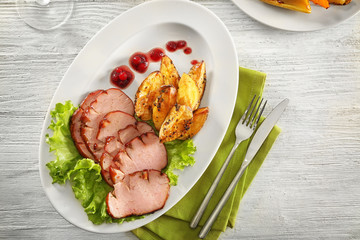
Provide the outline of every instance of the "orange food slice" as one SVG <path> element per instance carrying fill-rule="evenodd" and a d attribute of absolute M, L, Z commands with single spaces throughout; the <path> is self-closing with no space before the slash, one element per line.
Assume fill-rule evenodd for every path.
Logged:
<path fill-rule="evenodd" d="M 275 6 L 284 8 L 297 11 L 308 13 L 311 13 L 311 7 L 309 1 L 310 0 L 260 0 L 268 4 L 274 5 Z"/>
<path fill-rule="evenodd" d="M 311 0 L 313 3 L 323 7 L 327 9 L 328 7 L 329 9 L 329 1 L 327 0 Z"/>

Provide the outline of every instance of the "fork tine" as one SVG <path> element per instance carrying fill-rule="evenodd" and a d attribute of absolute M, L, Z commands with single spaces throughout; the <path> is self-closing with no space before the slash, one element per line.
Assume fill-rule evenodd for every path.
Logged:
<path fill-rule="evenodd" d="M 254 96 L 247 108 L 241 118 L 240 121 L 242 121 L 242 123 L 244 123 L 248 112 L 250 108 L 251 107 L 254 100 L 256 96 L 255 94 Z"/>
<path fill-rule="evenodd" d="M 261 100 L 258 106 L 257 107 L 255 112 L 250 122 L 250 128 L 252 128 L 255 123 L 255 120 L 256 118 L 262 103 L 264 99 L 262 97 Z"/>
<path fill-rule="evenodd" d="M 254 110 L 256 107 L 260 98 L 260 96 L 259 96 L 256 101 L 254 105 L 251 110 L 250 114 L 248 114 L 248 118 L 246 124 L 246 126 L 249 126 L 252 114 L 253 114 Z"/>
<path fill-rule="evenodd" d="M 254 131 L 257 126 L 260 119 L 260 117 L 261 117 L 267 103 L 267 100 L 266 100 L 257 118 L 255 122 L 254 123 L 253 129 Z M 261 103 L 259 106 L 260 108 Z"/>

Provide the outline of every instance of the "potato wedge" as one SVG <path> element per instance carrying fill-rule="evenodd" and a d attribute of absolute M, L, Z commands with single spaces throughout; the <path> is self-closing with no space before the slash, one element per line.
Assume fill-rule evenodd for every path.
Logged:
<path fill-rule="evenodd" d="M 275 0 L 260 0 L 268 4 L 270 4 L 279 7 L 286 8 L 292 10 L 298 11 L 306 13 L 311 13 L 311 7 L 309 1 L 310 0 L 281 0 L 283 1 Z"/>
<path fill-rule="evenodd" d="M 184 73 L 181 78 L 179 82 L 178 92 L 177 97 L 177 103 L 181 105 L 185 105 L 189 107 L 193 110 L 197 109 L 200 103 L 200 95 L 199 90 L 195 82 L 188 74 Z"/>
<path fill-rule="evenodd" d="M 152 113 L 152 109 L 153 103 L 159 94 L 160 89 L 164 84 L 163 75 L 158 71 L 154 71 L 156 72 L 153 72 L 141 83 L 135 96 L 135 112 L 137 116 L 141 119 L 145 121 L 151 119 Z"/>
<path fill-rule="evenodd" d="M 176 88 L 171 85 L 165 85 L 161 87 L 159 94 L 160 94 L 155 100 L 153 104 L 152 113 L 152 118 L 154 123 L 155 129 L 160 130 L 162 124 L 167 116 L 169 112 L 176 103 L 176 98 L 177 92 Z"/>
<path fill-rule="evenodd" d="M 193 112 L 192 111 L 188 106 L 182 105 L 175 105 L 170 111 L 160 129 L 159 136 L 161 142 L 166 142 L 171 141 L 184 136 L 190 127 L 192 120 L 193 116 Z"/>
<path fill-rule="evenodd" d="M 202 61 L 193 66 L 190 70 L 188 74 L 195 82 L 199 90 L 200 97 L 200 101 L 202 98 L 205 90 L 206 84 L 206 70 L 205 63 L 206 62 Z"/>
<path fill-rule="evenodd" d="M 208 114 L 209 112 L 209 108 L 207 107 L 203 107 L 205 108 L 200 108 L 193 112 L 193 117 L 192 122 L 188 131 L 183 136 L 178 139 L 182 140 L 185 140 L 194 136 L 200 131 L 204 124 L 207 119 Z"/>
<path fill-rule="evenodd" d="M 162 74 L 164 79 L 165 85 L 171 85 L 175 87 L 176 88 L 178 88 L 179 75 L 172 61 L 167 55 L 163 56 L 161 60 L 160 71 Z"/>

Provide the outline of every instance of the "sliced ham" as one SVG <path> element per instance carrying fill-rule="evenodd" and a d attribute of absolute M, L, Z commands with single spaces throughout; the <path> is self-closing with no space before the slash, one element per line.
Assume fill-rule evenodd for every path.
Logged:
<path fill-rule="evenodd" d="M 117 168 L 115 167 L 109 167 L 109 172 L 112 183 L 115 184 L 122 180 L 125 176 L 123 172 Z"/>
<path fill-rule="evenodd" d="M 125 144 L 135 138 L 140 136 L 145 133 L 150 132 L 154 132 L 151 126 L 144 122 L 137 122 L 136 125 L 129 125 L 125 128 L 118 131 L 119 136 L 120 140 L 116 137 L 112 136 L 107 137 L 105 142 L 104 151 L 103 155 L 101 156 L 100 163 L 102 167 L 102 174 L 107 183 L 111 186 L 115 183 L 120 179 L 124 178 L 124 174 L 119 168 L 119 163 L 115 157 L 118 153 L 122 151 L 126 151 Z M 142 168 L 138 170 L 143 170 Z"/>
<path fill-rule="evenodd" d="M 119 130 L 121 130 L 125 128 L 130 125 L 135 125 L 137 122 L 135 118 L 133 116 L 121 111 L 114 111 L 106 114 L 101 121 L 99 126 L 99 130 L 97 135 L 97 139 L 100 141 L 105 142 L 106 138 L 109 137 L 114 136 L 114 137 L 118 135 Z"/>
<path fill-rule="evenodd" d="M 90 106 L 91 102 L 93 102 L 99 94 L 103 92 L 103 90 L 99 90 L 92 92 L 87 95 L 87 96 L 80 105 L 80 106 L 74 113 L 71 119 L 70 123 L 70 127 L 71 135 L 76 147 L 81 155 L 86 158 L 90 158 L 93 159 L 94 157 L 92 153 L 87 149 L 87 146 L 81 135 L 81 131 L 80 130 L 82 125 L 81 118 L 84 111 L 84 109 L 88 108 Z"/>
<path fill-rule="evenodd" d="M 102 170 L 101 171 L 103 178 L 110 186 L 113 186 L 113 182 L 114 183 L 111 178 L 110 172 L 110 168 L 114 168 L 117 169 L 119 168 L 113 160 L 113 156 L 112 156 L 106 152 L 104 152 L 101 157 L 99 162 Z M 121 176 L 120 174 L 119 177 Z"/>
<path fill-rule="evenodd" d="M 146 133 L 138 137 L 135 138 L 128 143 L 126 145 L 125 151 L 121 151 L 115 156 L 113 161 L 118 162 L 119 168 L 124 174 L 128 174 L 146 169 L 151 169 L 160 170 L 167 166 L 167 153 L 164 144 L 160 142 L 159 138 L 157 137 L 155 133 Z"/>
<path fill-rule="evenodd" d="M 111 137 L 107 137 L 106 140 L 104 148 L 104 151 L 109 154 L 113 157 L 115 157 L 118 152 L 121 151 L 125 150 L 125 146 L 115 137 L 113 136 L 109 136 Z"/>
<path fill-rule="evenodd" d="M 94 156 L 95 160 L 99 161 L 100 158 L 103 153 L 104 142 L 97 139 L 100 123 L 103 119 L 106 114 L 116 111 L 120 111 L 128 114 L 132 116 L 134 113 L 134 106 L 132 100 L 124 93 L 118 89 L 113 88 L 101 92 L 90 105 L 84 111 L 80 120 L 84 123 L 81 127 L 81 135 L 83 139 L 87 145 L 88 149 Z"/>
<path fill-rule="evenodd" d="M 141 171 L 125 176 L 124 178 L 114 185 L 114 191 L 109 193 L 106 198 L 107 208 L 107 212 L 114 218 L 121 218 L 133 215 L 141 215 L 153 212 L 162 208 L 163 208 L 168 197 L 170 187 L 167 175 L 155 170 L 144 170 L 146 171 Z"/>
<path fill-rule="evenodd" d="M 125 128 L 118 131 L 119 139 L 121 143 L 125 145 L 133 139 L 145 133 L 150 132 L 154 132 L 153 128 L 148 124 L 144 122 L 137 122 L 137 124 L 135 125 L 130 125 Z"/>

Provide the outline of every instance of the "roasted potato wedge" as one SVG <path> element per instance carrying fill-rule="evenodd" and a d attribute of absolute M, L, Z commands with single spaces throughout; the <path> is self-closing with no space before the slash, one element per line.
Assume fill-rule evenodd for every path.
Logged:
<path fill-rule="evenodd" d="M 186 133 L 190 127 L 192 120 L 193 116 L 193 112 L 192 111 L 188 106 L 182 105 L 175 105 L 170 111 L 160 129 L 159 136 L 161 142 L 166 142 L 174 140 L 183 137 Z"/>
<path fill-rule="evenodd" d="M 176 103 L 176 98 L 177 92 L 176 88 L 171 85 L 163 85 L 160 90 L 160 94 L 156 99 L 153 104 L 153 108 L 152 117 L 154 124 L 155 128 L 160 131 L 161 126 L 163 123 L 169 112 Z"/>
<path fill-rule="evenodd" d="M 135 96 L 135 112 L 137 116 L 141 119 L 145 121 L 151 119 L 152 115 L 152 109 L 153 103 L 158 95 L 161 88 L 164 84 L 163 75 L 158 71 L 154 71 L 156 72 L 153 72 L 141 83 Z"/>
<path fill-rule="evenodd" d="M 184 73 L 181 78 L 179 82 L 179 84 L 177 96 L 177 103 L 181 105 L 185 105 L 189 107 L 193 110 L 196 110 L 200 104 L 200 95 L 199 90 L 195 82 L 188 74 Z"/>
<path fill-rule="evenodd" d="M 205 108 L 200 108 L 193 112 L 193 117 L 192 122 L 187 132 L 181 137 L 178 139 L 185 140 L 191 138 L 197 134 L 200 131 L 204 124 L 207 118 L 209 112 L 209 108 L 207 107 L 203 107 Z"/>
<path fill-rule="evenodd" d="M 165 85 L 171 85 L 175 87 L 176 88 L 178 88 L 179 75 L 172 61 L 167 55 L 163 56 L 161 60 L 160 71 L 162 74 L 164 79 Z"/>
<path fill-rule="evenodd" d="M 270 4 L 279 7 L 286 8 L 292 10 L 308 13 L 311 13 L 311 7 L 309 1 L 310 0 L 281 0 L 283 1 L 275 0 L 260 0 L 268 4 Z"/>
<path fill-rule="evenodd" d="M 193 66 L 190 70 L 188 74 L 195 82 L 199 90 L 200 97 L 200 101 L 202 98 L 205 90 L 206 84 L 206 70 L 205 63 L 206 62 L 202 61 Z"/>

